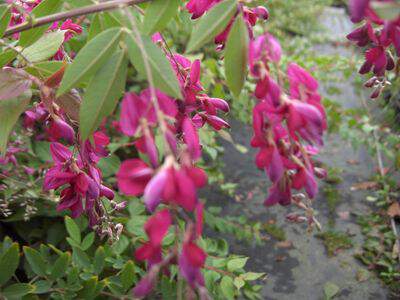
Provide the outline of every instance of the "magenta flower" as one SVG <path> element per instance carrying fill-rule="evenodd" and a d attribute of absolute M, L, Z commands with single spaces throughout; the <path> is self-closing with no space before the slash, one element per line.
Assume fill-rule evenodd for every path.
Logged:
<path fill-rule="evenodd" d="M 73 128 L 66 122 L 62 119 L 60 117 L 54 116 L 52 120 L 50 121 L 50 125 L 48 129 L 48 133 L 52 141 L 59 141 L 60 139 L 64 139 L 67 142 L 71 144 L 73 143 L 75 136 L 75 132 Z"/>
<path fill-rule="evenodd" d="M 192 122 L 189 118 L 185 118 L 183 122 L 182 130 L 183 132 L 183 139 L 187 147 L 192 159 L 196 161 L 200 158 L 201 154 L 201 148 L 198 134 L 196 129 Z"/>
<path fill-rule="evenodd" d="M 167 233 L 170 226 L 172 222 L 170 214 L 167 208 L 158 212 L 148 219 L 144 227 L 146 233 L 149 239 L 149 241 L 144 244 L 139 248 L 135 252 L 135 257 L 140 261 L 146 260 L 149 264 L 149 269 L 153 265 L 158 263 L 162 260 L 161 245 L 163 239 Z"/>
<path fill-rule="evenodd" d="M 55 142 L 50 144 L 50 152 L 54 162 L 57 164 L 55 165 L 60 165 L 64 164 L 72 159 L 72 152 L 65 146 L 59 143 Z"/>
<path fill-rule="evenodd" d="M 192 15 L 192 19 L 195 19 L 200 17 L 208 10 L 213 6 L 222 0 L 191 0 L 186 4 L 186 8 Z"/>
<path fill-rule="evenodd" d="M 370 0 L 349 0 L 349 6 L 351 18 L 352 22 L 357 23 L 363 20 L 365 16 Z"/>
<path fill-rule="evenodd" d="M 181 274 L 186 280 L 190 286 L 194 289 L 204 286 L 204 278 L 201 272 L 201 269 L 204 265 L 207 255 L 200 247 L 195 244 L 193 233 L 189 230 L 185 234 L 182 250 L 178 258 L 178 262 L 179 270 Z"/>
<path fill-rule="evenodd" d="M 132 159 L 124 161 L 121 165 L 117 174 L 117 178 L 119 190 L 123 193 L 130 196 L 138 196 L 142 195 L 145 189 L 153 174 L 153 169 L 149 167 L 146 163 L 139 159 Z"/>
<path fill-rule="evenodd" d="M 294 137 L 296 137 L 296 132 L 305 140 L 311 143 L 315 142 L 319 145 L 323 145 L 322 136 L 324 128 L 324 122 L 323 117 L 318 109 L 312 105 L 295 100 L 290 102 L 288 109 L 288 127 L 290 134 Z"/>
<path fill-rule="evenodd" d="M 160 203 L 162 199 L 162 196 L 167 180 L 168 173 L 166 169 L 162 169 L 154 176 L 152 178 L 148 183 L 144 191 L 144 202 L 148 211 L 153 212 L 157 207 Z"/>
<path fill-rule="evenodd" d="M 268 206 L 272 206 L 278 204 L 285 206 L 290 204 L 291 202 L 292 195 L 290 186 L 287 181 L 288 180 L 284 179 L 280 181 L 273 184 L 273 185 L 269 190 L 269 195 L 267 199 L 265 200 L 264 205 L 268 207 Z"/>
<path fill-rule="evenodd" d="M 301 168 L 293 177 L 293 188 L 300 190 L 300 189 L 304 188 L 308 195 L 311 199 L 314 198 L 317 193 L 318 189 L 318 186 L 312 171 L 310 171 L 305 168 Z"/>

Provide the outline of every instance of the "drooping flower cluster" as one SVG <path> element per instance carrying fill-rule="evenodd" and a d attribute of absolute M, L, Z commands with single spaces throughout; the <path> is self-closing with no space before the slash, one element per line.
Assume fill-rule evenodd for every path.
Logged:
<path fill-rule="evenodd" d="M 299 190 L 304 189 L 310 199 L 314 198 L 317 192 L 317 183 L 315 176 L 321 175 L 321 170 L 315 169 L 311 157 L 318 152 L 316 147 L 323 144 L 322 136 L 326 126 L 326 117 L 321 101 L 321 97 L 318 93 L 318 82 L 306 71 L 295 63 L 289 63 L 286 76 L 289 83 L 289 92 L 285 93 L 281 77 L 276 82 L 271 73 L 269 65 L 273 63 L 278 65 L 282 54 L 281 45 L 271 34 L 267 33 L 251 41 L 249 52 L 250 72 L 257 82 L 254 94 L 258 101 L 253 110 L 253 124 L 254 134 L 250 145 L 259 149 L 256 159 L 257 166 L 265 171 L 273 184 L 269 191 L 269 195 L 264 204 L 268 206 L 277 204 L 288 205 L 297 197 L 292 197 L 292 189 Z M 303 145 L 304 140 L 308 145 Z"/>
<path fill-rule="evenodd" d="M 395 69 L 395 60 L 394 55 L 400 57 L 400 14 L 395 14 L 388 19 L 383 19 L 377 12 L 374 7 L 375 4 L 386 5 L 395 5 L 400 5 L 395 1 L 350 0 L 349 7 L 351 15 L 351 20 L 355 23 L 364 22 L 364 24 L 356 29 L 346 37 L 360 47 L 365 47 L 365 61 L 359 71 L 362 74 L 366 74 L 372 71 L 375 75 L 365 83 L 365 87 L 374 88 L 370 98 L 378 98 L 384 88 L 388 83 L 386 72 Z"/>
<path fill-rule="evenodd" d="M 72 217 L 76 218 L 85 212 L 89 218 L 89 223 L 91 227 L 95 227 L 102 234 L 100 224 L 104 221 L 105 209 L 100 200 L 103 196 L 111 200 L 114 198 L 114 192 L 110 189 L 102 184 L 100 171 L 96 165 L 100 158 L 108 155 L 104 148 L 109 144 L 109 139 L 104 133 L 99 131 L 94 134 L 94 146 L 88 141 L 80 145 L 79 154 L 75 155 L 69 148 L 57 142 L 50 143 L 50 151 L 55 165 L 47 171 L 44 180 L 44 190 L 47 191 L 62 188 L 60 201 L 57 207 L 58 211 L 69 209 L 72 213 Z"/>
<path fill-rule="evenodd" d="M 200 81 L 201 66 L 199 60 L 191 61 L 183 56 L 171 53 L 167 55 L 180 84 L 183 99 L 173 99 L 165 94 L 158 90 L 145 89 L 139 96 L 133 93 L 127 93 L 121 104 L 121 114 L 119 124 L 120 131 L 128 136 L 136 137 L 135 144 L 137 150 L 147 156 L 148 162 L 138 158 L 133 158 L 123 162 L 117 175 L 119 190 L 127 195 L 136 196 L 143 196 L 147 210 L 155 215 L 150 218 L 145 228 L 150 240 L 136 252 L 137 259 L 148 261 L 149 273 L 135 289 L 136 296 L 142 296 L 150 292 L 154 280 L 162 266 L 165 267 L 173 261 L 178 263 L 181 274 L 188 282 L 191 287 L 205 297 L 204 286 L 204 280 L 200 271 L 203 266 L 206 255 L 202 249 L 197 246 L 196 239 L 201 235 L 202 213 L 203 207 L 197 196 L 197 190 L 205 185 L 207 181 L 207 174 L 195 165 L 201 155 L 201 147 L 198 130 L 207 124 L 216 131 L 230 126 L 217 113 L 229 112 L 229 105 L 222 99 L 209 97 L 204 91 Z M 197 215 L 195 222 L 191 221 L 187 224 L 184 241 L 180 249 L 170 250 L 170 254 L 175 252 L 175 260 L 169 260 L 167 264 L 161 257 L 160 240 L 163 235 L 158 230 L 159 236 L 156 240 L 149 231 L 153 227 L 152 223 L 163 222 L 167 224 L 176 223 L 178 214 L 188 214 Z M 155 143 L 155 136 L 160 136 L 163 141 L 163 153 L 160 152 Z M 167 209 L 156 211 L 161 204 L 165 205 Z M 162 38 L 154 39 L 162 47 Z M 161 217 L 169 215 L 164 220 L 160 221 Z"/>

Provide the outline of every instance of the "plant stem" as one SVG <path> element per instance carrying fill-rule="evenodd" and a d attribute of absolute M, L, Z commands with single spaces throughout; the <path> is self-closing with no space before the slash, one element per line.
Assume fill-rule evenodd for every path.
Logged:
<path fill-rule="evenodd" d="M 106 11 L 124 7 L 150 1 L 151 0 L 115 0 L 91 5 L 87 6 L 64 12 L 54 14 L 31 20 L 22 23 L 18 25 L 12 27 L 7 30 L 4 34 L 4 36 L 7 36 L 41 26 L 47 24 L 70 18 L 91 14 L 98 12 Z"/>

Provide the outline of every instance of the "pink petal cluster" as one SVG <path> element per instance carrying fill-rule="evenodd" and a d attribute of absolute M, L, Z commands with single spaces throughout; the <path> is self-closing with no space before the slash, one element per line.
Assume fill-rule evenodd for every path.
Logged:
<path fill-rule="evenodd" d="M 365 60 L 358 73 L 366 74 L 372 71 L 375 75 L 365 83 L 365 87 L 374 88 L 370 98 L 377 98 L 381 93 L 387 83 L 386 78 L 386 72 L 395 69 L 395 59 L 393 56 L 393 52 L 399 57 L 400 55 L 400 14 L 393 19 L 384 20 L 379 17 L 372 6 L 373 2 L 382 2 L 388 4 L 395 1 L 388 0 L 383 1 L 361 0 L 352 0 L 348 3 L 351 15 L 351 19 L 355 24 L 364 21 L 364 24 L 356 29 L 346 37 L 360 47 L 365 47 Z"/>
<path fill-rule="evenodd" d="M 202 205 L 199 201 L 197 191 L 207 183 L 207 174 L 195 165 L 200 158 L 202 150 L 198 130 L 207 124 L 216 131 L 230 126 L 220 115 L 229 111 L 229 105 L 222 99 L 209 97 L 200 82 L 201 72 L 200 60 L 191 61 L 183 56 L 176 54 L 167 55 L 181 88 L 183 99 L 174 99 L 156 89 L 154 100 L 150 89 L 146 89 L 138 95 L 134 93 L 127 93 L 122 101 L 120 119 L 118 126 L 119 130 L 127 136 L 134 137 L 136 149 L 148 159 L 133 158 L 126 160 L 122 163 L 117 175 L 118 187 L 121 192 L 130 196 L 143 196 L 143 200 L 148 211 L 154 214 L 148 224 L 152 224 L 164 216 L 164 224 L 170 224 L 171 208 L 186 214 L 192 214 L 196 216 L 196 226 L 188 225 L 186 231 L 188 237 L 183 244 L 179 256 L 172 249 L 168 253 L 176 258 L 167 262 L 161 256 L 161 244 L 155 242 L 146 229 L 150 240 L 136 251 L 136 257 L 148 262 L 148 273 L 135 289 L 136 296 L 144 296 L 150 292 L 161 265 L 166 266 L 177 261 L 181 273 L 193 289 L 197 289 L 201 295 L 205 295 L 204 290 L 204 281 L 201 272 L 206 255 L 203 250 L 196 245 L 196 239 L 201 234 L 202 222 Z M 155 142 L 155 135 L 161 135 L 164 150 L 161 154 Z M 154 42 L 162 46 L 162 38 L 156 38 Z M 164 205 L 168 208 L 158 212 L 160 205 Z"/>
<path fill-rule="evenodd" d="M 72 213 L 72 217 L 76 218 L 84 212 L 88 215 L 90 226 L 94 226 L 99 225 L 105 212 L 100 200 L 103 196 L 111 200 L 115 197 L 112 190 L 102 184 L 101 177 L 101 173 L 96 164 L 100 158 L 106 156 L 105 147 L 108 143 L 108 138 L 103 132 L 96 132 L 94 135 L 94 146 L 88 141 L 80 145 L 80 153 L 76 155 L 67 147 L 57 142 L 50 143 L 50 150 L 54 164 L 46 173 L 44 180 L 43 188 L 45 191 L 54 190 L 64 187 L 60 192 L 61 198 L 57 208 L 58 211 L 69 209 Z"/>
<path fill-rule="evenodd" d="M 9 25 L 10 27 L 13 26 L 23 23 L 27 18 L 27 16 L 32 10 L 34 8 L 39 4 L 40 4 L 42 0 L 6 0 L 6 3 L 18 5 L 20 8 L 20 10 L 15 7 L 12 8 L 12 14 L 11 19 Z M 19 34 L 18 33 L 13 35 L 14 40 L 19 38 Z"/>
<path fill-rule="evenodd" d="M 253 124 L 254 134 L 250 145 L 259 149 L 256 159 L 257 166 L 265 171 L 273 184 L 269 191 L 269 195 L 264 204 L 268 206 L 277 204 L 286 205 L 290 204 L 292 200 L 292 189 L 300 190 L 304 189 L 309 198 L 314 198 L 317 192 L 316 172 L 311 159 L 314 151 L 303 145 L 303 141 L 311 145 L 321 146 L 323 143 L 322 136 L 326 128 L 326 118 L 323 106 L 321 104 L 321 97 L 318 93 L 318 82 L 305 70 L 293 62 L 287 66 L 287 76 L 289 83 L 289 92 L 285 94 L 284 87 L 270 75 L 269 63 L 279 63 L 281 55 L 281 48 L 277 40 L 268 33 L 251 41 L 249 54 L 250 72 L 257 81 L 255 96 L 259 100 L 253 111 Z"/>

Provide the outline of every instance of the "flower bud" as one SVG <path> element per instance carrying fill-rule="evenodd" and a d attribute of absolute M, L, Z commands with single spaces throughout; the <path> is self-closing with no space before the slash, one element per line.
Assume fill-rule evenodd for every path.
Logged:
<path fill-rule="evenodd" d="M 262 6 L 259 6 L 255 8 L 254 11 L 257 14 L 258 18 L 266 20 L 270 19 L 269 18 L 269 12 L 266 8 Z"/>

